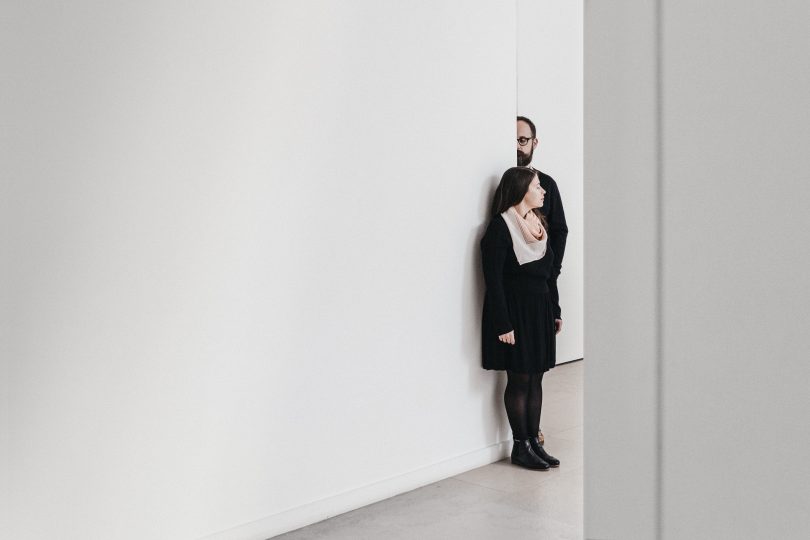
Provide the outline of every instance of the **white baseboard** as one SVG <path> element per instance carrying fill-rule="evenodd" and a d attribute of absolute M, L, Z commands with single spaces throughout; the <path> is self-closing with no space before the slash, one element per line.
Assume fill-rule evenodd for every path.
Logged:
<path fill-rule="evenodd" d="M 497 461 L 507 456 L 511 448 L 512 440 L 507 440 L 399 475 L 382 480 L 365 486 L 281 512 L 240 526 L 203 537 L 197 540 L 266 540 L 273 537 L 397 495 Z"/>

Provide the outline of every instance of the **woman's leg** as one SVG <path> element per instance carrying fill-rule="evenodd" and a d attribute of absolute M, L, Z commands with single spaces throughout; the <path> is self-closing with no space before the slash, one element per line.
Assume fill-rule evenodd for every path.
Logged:
<path fill-rule="evenodd" d="M 531 438 L 536 436 L 536 430 L 533 434 L 529 430 L 529 400 L 532 375 L 507 371 L 508 377 L 504 400 L 505 405 L 514 440 L 511 456 L 512 463 L 526 468 L 537 470 L 546 470 L 551 466 L 539 457 L 532 448 Z"/>
<path fill-rule="evenodd" d="M 529 386 L 529 392 L 527 400 L 527 427 L 530 438 L 538 435 L 542 409 L 543 393 L 542 387 L 543 373 L 531 375 Z"/>
<path fill-rule="evenodd" d="M 504 395 L 504 402 L 508 418 L 514 439 L 519 440 L 525 440 L 534 435 L 529 429 L 529 419 L 527 415 L 528 408 L 532 375 L 507 371 L 507 383 Z"/>
<path fill-rule="evenodd" d="M 545 451 L 544 446 L 540 443 L 538 435 L 542 406 L 543 395 L 542 386 L 543 372 L 532 376 L 530 383 L 530 391 L 527 403 L 527 415 L 530 444 L 534 452 L 538 456 L 552 467 L 556 467 L 560 465 L 560 461 L 556 458 Z"/>

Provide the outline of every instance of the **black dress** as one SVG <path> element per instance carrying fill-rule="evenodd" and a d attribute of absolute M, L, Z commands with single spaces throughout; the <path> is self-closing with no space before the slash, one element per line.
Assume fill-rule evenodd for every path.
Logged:
<path fill-rule="evenodd" d="M 520 266 L 513 250 L 509 228 L 500 215 L 492 219 L 481 242 L 482 261 L 486 288 L 482 321 L 482 342 L 483 364 L 484 369 L 507 370 L 523 373 L 543 373 L 556 365 L 554 319 L 560 316 L 559 298 L 554 273 L 554 255 L 549 242 L 546 253 L 541 259 Z M 515 344 L 511 345 L 500 342 L 497 336 L 515 331 Z"/>

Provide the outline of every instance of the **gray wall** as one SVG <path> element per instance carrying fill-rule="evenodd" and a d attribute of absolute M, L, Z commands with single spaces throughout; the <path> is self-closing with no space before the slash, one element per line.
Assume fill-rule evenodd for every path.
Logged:
<path fill-rule="evenodd" d="M 807 30 L 810 8 L 805 2 L 636 1 L 586 2 L 586 357 L 586 537 L 590 539 L 643 540 L 804 539 L 810 535 L 810 514 L 806 510 L 810 480 L 807 382 L 810 378 L 808 316 L 810 289 L 808 278 L 810 131 L 805 115 L 810 105 L 810 34 Z"/>

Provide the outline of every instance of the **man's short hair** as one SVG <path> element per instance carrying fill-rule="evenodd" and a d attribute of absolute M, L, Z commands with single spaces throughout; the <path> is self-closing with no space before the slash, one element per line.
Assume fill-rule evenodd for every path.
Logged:
<path fill-rule="evenodd" d="M 517 116 L 517 121 L 522 121 L 526 123 L 527 123 L 530 128 L 532 134 L 532 138 L 536 138 L 536 128 L 534 124 L 531 120 L 526 117 L 522 116 Z"/>

